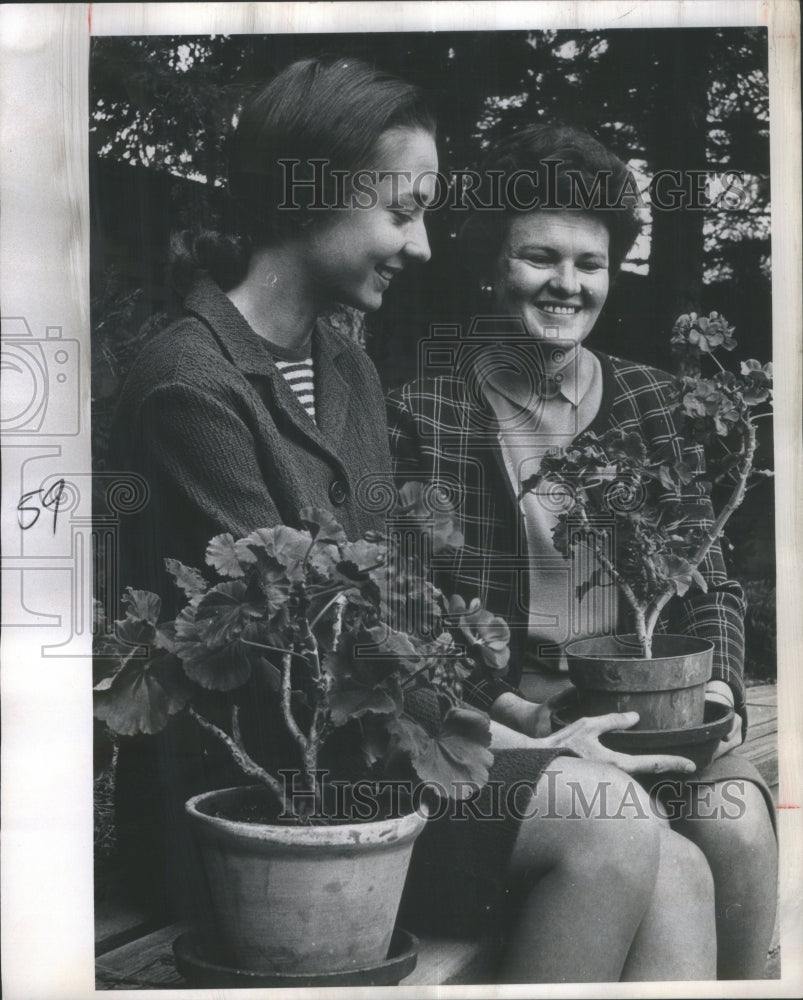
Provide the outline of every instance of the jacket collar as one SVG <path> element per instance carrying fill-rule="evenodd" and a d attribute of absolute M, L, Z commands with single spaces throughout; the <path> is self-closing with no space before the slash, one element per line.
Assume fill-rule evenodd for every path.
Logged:
<path fill-rule="evenodd" d="M 253 330 L 239 311 L 210 277 L 200 277 L 185 298 L 184 309 L 197 316 L 211 329 L 229 360 L 246 376 L 267 378 L 271 382 L 273 399 L 280 412 L 276 414 L 291 422 L 298 431 L 319 445 L 327 454 L 339 459 L 337 449 L 347 417 L 350 396 L 356 391 L 343 376 L 343 354 L 347 353 L 347 345 L 338 337 L 316 325 L 311 336 L 315 373 L 317 423 L 312 421 L 277 368 L 266 344 Z"/>

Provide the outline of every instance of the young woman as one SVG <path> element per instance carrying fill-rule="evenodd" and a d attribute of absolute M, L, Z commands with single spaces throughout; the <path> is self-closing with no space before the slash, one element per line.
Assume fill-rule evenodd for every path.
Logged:
<path fill-rule="evenodd" d="M 520 484 L 537 470 L 546 450 L 568 446 L 583 429 L 639 431 L 650 447 L 671 444 L 697 471 L 704 472 L 702 449 L 686 447 L 676 428 L 669 398 L 670 376 L 651 368 L 608 356 L 585 346 L 608 296 L 609 287 L 639 230 L 632 204 L 618 196 L 627 189 L 628 169 L 590 136 L 570 127 L 538 125 L 520 131 L 494 149 L 486 168 L 518 183 L 501 185 L 504 208 L 476 212 L 461 232 L 461 242 L 476 283 L 484 289 L 487 323 L 480 319 L 454 348 L 455 371 L 417 380 L 390 396 L 391 444 L 398 478 L 438 478 L 459 484 L 466 546 L 447 586 L 468 597 L 480 595 L 485 607 L 507 618 L 517 639 L 510 681 L 523 684 L 536 701 L 526 701 L 505 680 L 477 674 L 470 699 L 541 746 L 548 729 L 546 697 L 569 684 L 561 668 L 562 646 L 569 640 L 615 628 L 619 612 L 614 597 L 589 593 L 578 601 L 575 581 L 551 542 L 558 515 L 548 496 L 527 495 L 519 504 Z M 728 579 L 718 544 L 701 566 L 708 592 L 691 591 L 677 604 L 675 629 L 709 639 L 715 644 L 714 669 L 706 697 L 736 706 L 734 727 L 710 768 L 689 780 L 708 786 L 708 816 L 680 818 L 673 826 L 704 851 L 715 882 L 719 977 L 752 978 L 761 976 L 775 917 L 776 851 L 769 793 L 754 766 L 731 751 L 742 741 L 745 717 L 742 671 L 744 606 L 740 586 Z M 714 520 L 709 496 L 699 483 L 682 501 L 700 523 Z M 740 794 L 740 816 L 713 821 L 735 780 Z"/>
<path fill-rule="evenodd" d="M 209 537 L 226 530 L 237 536 L 278 523 L 296 525 L 301 506 L 331 507 L 351 537 L 380 524 L 357 503 L 362 478 L 391 471 L 382 398 L 376 374 L 360 348 L 323 329 L 317 318 L 335 302 L 374 311 L 395 273 L 430 257 L 422 210 L 433 194 L 437 164 L 433 124 L 416 89 L 352 59 L 294 63 L 247 101 L 230 148 L 229 183 L 241 222 L 232 234 L 191 234 L 179 244 L 180 272 L 189 279 L 183 317 L 147 346 L 124 389 L 116 422 L 115 457 L 147 478 L 150 503 L 132 527 L 121 582 L 169 594 L 162 568 L 164 556 L 199 566 Z M 522 796 L 520 816 L 509 812 L 491 823 L 439 824 L 416 857 L 419 873 L 431 862 L 447 883 L 450 906 L 436 930 L 451 934 L 461 914 L 472 928 L 500 902 L 508 878 L 536 889 L 514 910 L 505 976 L 522 981 L 596 980 L 626 978 L 703 978 L 714 974 L 711 881 L 701 855 L 649 812 L 637 819 L 625 812 L 617 823 L 571 812 L 577 789 L 590 801 L 603 780 L 618 799 L 634 793 L 646 810 L 646 796 L 615 769 L 576 759 L 574 753 L 600 754 L 599 733 L 634 721 L 631 717 L 610 716 L 532 749 L 518 733 L 496 726 L 497 761 L 492 780 L 528 780 L 536 793 Z M 160 737 L 122 746 L 117 773 L 118 830 L 135 884 L 153 889 L 154 872 L 165 871 L 163 904 L 182 911 L 198 908 L 188 843 L 182 829 L 183 801 L 194 792 L 239 781 L 193 728 L 177 726 Z M 279 760 L 287 748 L 271 743 L 272 694 L 255 690 L 243 728 L 247 741 L 264 739 L 259 756 Z M 433 885 L 413 878 L 419 910 L 434 907 Z M 327 160 L 321 187 L 309 169 L 315 160 Z M 358 173 L 368 171 L 359 182 L 374 194 L 353 199 Z M 673 865 L 690 873 L 677 889 L 672 884 Z M 668 756 L 647 763 L 660 769 L 679 766 Z M 552 778 L 544 769 L 557 758 L 563 765 Z M 427 704 L 411 706 L 425 722 Z"/>
<path fill-rule="evenodd" d="M 162 617 L 170 617 L 175 588 L 164 570 L 165 557 L 202 567 L 208 540 L 222 531 L 241 537 L 261 526 L 298 525 L 299 510 L 308 505 L 332 509 L 351 538 L 382 527 L 381 519 L 358 504 L 358 486 L 362 478 L 389 469 L 384 403 L 377 374 L 363 349 L 318 320 L 336 303 L 374 311 L 396 273 L 430 258 L 421 204 L 429 190 L 425 180 L 414 203 L 406 180 L 378 179 L 381 171 L 401 171 L 412 177 L 438 168 L 433 120 L 417 89 L 357 61 L 332 59 L 295 62 L 246 100 L 228 150 L 232 225 L 225 232 L 197 230 L 175 239 L 173 268 L 184 299 L 184 315 L 146 345 L 131 371 L 118 403 L 110 451 L 121 468 L 137 471 L 149 485 L 149 504 L 125 526 L 119 582 L 162 595 Z M 194 792 L 239 783 L 236 776 L 188 720 L 158 737 L 123 741 L 118 758 L 116 786 L 117 831 L 133 886 L 163 909 L 194 909 L 194 880 L 183 829 L 183 801 Z M 254 692 L 252 716 L 244 724 L 269 761 L 291 751 L 274 741 L 271 692 Z M 370 195 L 352 208 L 350 189 L 337 188 L 337 177 L 354 179 L 359 172 Z M 310 160 L 325 161 L 325 172 L 314 175 Z M 154 880 L 153 873 L 166 870 L 168 877 Z"/>

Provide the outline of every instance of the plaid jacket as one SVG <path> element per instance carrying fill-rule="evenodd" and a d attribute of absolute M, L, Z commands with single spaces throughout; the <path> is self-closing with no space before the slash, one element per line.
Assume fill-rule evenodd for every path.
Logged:
<path fill-rule="evenodd" d="M 522 517 L 502 462 L 494 420 L 469 379 L 451 374 L 420 378 L 391 393 L 388 399 L 389 433 L 397 483 L 409 480 L 436 481 L 453 495 L 466 544 L 446 566 L 440 565 L 439 586 L 461 593 L 466 599 L 478 595 L 487 609 L 502 616 L 511 627 L 511 664 L 508 681 L 518 684 L 527 636 L 529 575 L 528 552 Z M 684 598 L 671 601 L 659 628 L 709 639 L 715 646 L 712 678 L 727 681 L 734 693 L 736 710 L 744 716 L 744 598 L 740 584 L 728 579 L 719 543 L 712 547 L 700 568 L 709 588 L 706 594 L 693 587 Z M 702 447 L 682 441 L 667 399 L 672 377 L 659 370 L 595 352 L 603 369 L 603 394 L 599 413 L 588 429 L 602 434 L 609 428 L 641 432 L 649 451 L 669 442 L 696 473 L 705 471 Z M 476 673 L 465 691 L 466 699 L 487 710 L 499 695 L 514 688 L 497 678 Z M 711 524 L 714 517 L 709 488 L 699 481 L 680 498 L 685 512 L 700 524 Z M 678 496 L 666 492 L 658 502 L 676 501 Z"/>

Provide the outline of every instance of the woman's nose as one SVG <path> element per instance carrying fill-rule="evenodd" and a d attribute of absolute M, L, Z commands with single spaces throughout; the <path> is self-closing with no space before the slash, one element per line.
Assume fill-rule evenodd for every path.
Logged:
<path fill-rule="evenodd" d="M 566 261 L 557 265 L 550 280 L 550 283 L 554 289 L 566 295 L 578 294 L 581 290 L 580 285 L 579 278 L 577 270 L 572 263 Z"/>
<path fill-rule="evenodd" d="M 416 222 L 408 240 L 403 249 L 405 254 L 409 257 L 415 260 L 423 263 L 429 260 L 431 256 L 431 252 L 429 244 L 423 215 Z"/>

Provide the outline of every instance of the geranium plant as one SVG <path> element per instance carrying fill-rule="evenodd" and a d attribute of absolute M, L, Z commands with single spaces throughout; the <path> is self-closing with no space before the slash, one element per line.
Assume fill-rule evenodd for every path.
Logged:
<path fill-rule="evenodd" d="M 558 491 L 566 500 L 552 536 L 557 550 L 568 558 L 579 545 L 590 548 L 597 564 L 592 572 L 578 587 L 578 600 L 592 587 L 615 585 L 631 610 L 644 658 L 652 656 L 652 639 L 659 616 L 669 600 L 695 586 L 707 589 L 699 566 L 742 501 L 751 475 L 767 475 L 753 468 L 757 439 L 756 422 L 769 411 L 761 407 L 771 401 L 772 365 L 750 360 L 741 363 L 739 376 L 725 369 L 715 355 L 720 350 L 731 351 L 737 344 L 724 317 L 713 311 L 707 318 L 693 313 L 680 316 L 673 327 L 672 347 L 681 371 L 675 380 L 673 405 L 686 440 L 704 447 L 709 463 L 704 474 L 695 470 L 675 443 L 650 452 L 640 432 L 611 429 L 601 435 L 588 431 L 578 435 L 569 448 L 543 458 L 539 472 L 522 483 L 524 492 L 545 487 Z M 705 529 L 683 505 L 682 494 L 712 481 L 731 485 L 730 495 L 715 520 Z M 610 551 L 611 528 L 616 550 Z"/>
<path fill-rule="evenodd" d="M 421 551 L 434 553 L 463 544 L 449 513 L 429 510 L 421 485 L 408 484 L 399 491 L 399 509 L 409 527 L 427 535 L 428 545 L 402 546 L 375 532 L 352 542 L 330 513 L 309 507 L 300 512 L 301 529 L 284 526 L 256 530 L 242 539 L 222 533 L 209 541 L 205 562 L 218 576 L 212 583 L 198 570 L 167 559 L 166 565 L 187 602 L 174 621 L 159 623 L 161 599 L 153 593 L 127 589 L 125 615 L 99 644 L 96 662 L 100 677 L 94 689 L 95 714 L 120 736 L 160 732 L 178 713 L 188 713 L 223 749 L 246 776 L 267 787 L 283 814 L 304 822 L 319 814 L 321 802 L 319 759 L 330 738 L 346 733 L 347 758 L 361 761 L 353 778 L 394 776 L 410 766 L 418 779 L 462 797 L 485 782 L 492 759 L 488 716 L 461 704 L 461 684 L 476 662 L 491 662 L 498 671 L 507 666 L 507 626 L 478 607 L 451 606 L 430 580 Z M 291 792 L 277 774 L 252 757 L 241 732 L 238 696 L 256 670 L 281 707 L 282 720 L 298 750 L 302 771 Z M 433 735 L 405 711 L 405 695 L 423 686 L 435 691 L 441 722 Z M 229 723 L 224 729 L 203 710 L 212 691 L 226 700 Z"/>

